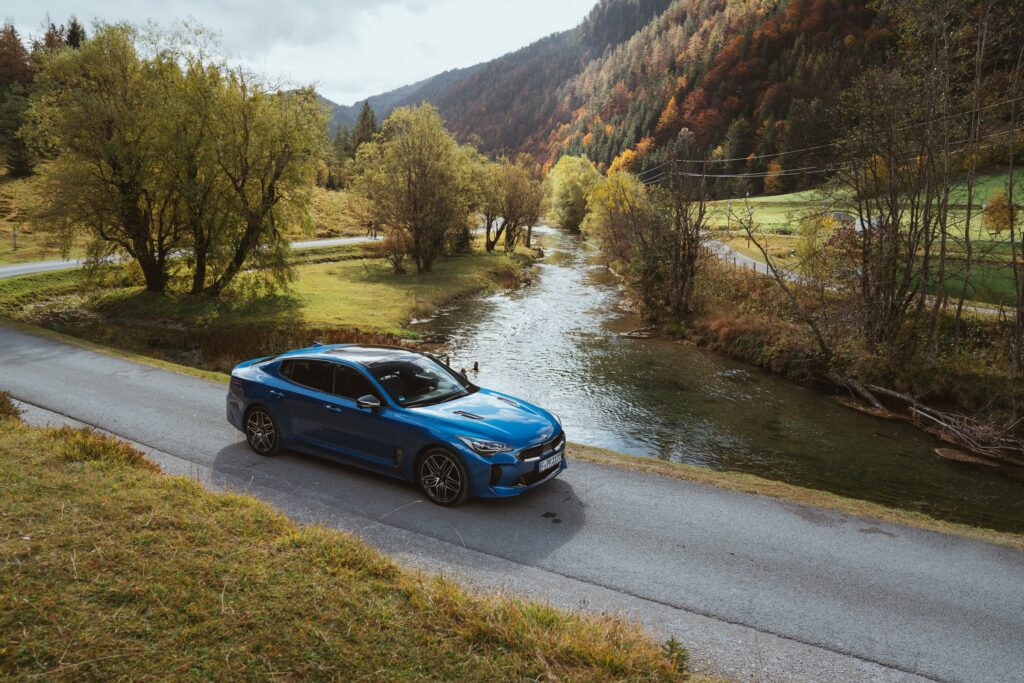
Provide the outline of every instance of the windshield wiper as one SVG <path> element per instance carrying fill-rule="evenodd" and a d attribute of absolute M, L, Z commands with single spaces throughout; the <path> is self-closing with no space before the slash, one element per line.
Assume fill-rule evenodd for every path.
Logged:
<path fill-rule="evenodd" d="M 454 392 L 445 396 L 431 399 L 426 399 L 405 404 L 404 407 L 407 408 L 435 405 L 457 399 L 469 394 L 468 391 L 464 393 Z"/>

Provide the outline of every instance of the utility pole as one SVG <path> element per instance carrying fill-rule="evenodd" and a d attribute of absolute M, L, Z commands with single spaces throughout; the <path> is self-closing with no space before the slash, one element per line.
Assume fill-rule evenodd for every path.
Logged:
<path fill-rule="evenodd" d="M 15 224 L 12 228 L 12 240 L 13 246 L 12 251 L 17 251 L 17 225 Z"/>

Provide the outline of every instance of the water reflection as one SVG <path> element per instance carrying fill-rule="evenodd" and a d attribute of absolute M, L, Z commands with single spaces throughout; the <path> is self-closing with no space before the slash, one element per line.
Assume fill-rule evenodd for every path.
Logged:
<path fill-rule="evenodd" d="M 547 255 L 533 284 L 521 290 L 474 299 L 416 328 L 429 335 L 444 337 L 456 368 L 480 362 L 479 384 L 521 396 L 556 411 L 562 418 L 571 440 L 637 455 L 656 457 L 718 469 L 740 471 L 918 510 L 944 518 L 1008 529 L 1024 530 L 1024 485 L 995 472 L 942 461 L 933 456 L 934 440 L 910 426 L 862 415 L 837 405 L 827 397 L 751 367 L 671 340 L 623 338 L 619 333 L 642 326 L 625 307 L 616 276 L 595 264 L 591 250 L 579 238 L 549 229 L 541 229 Z"/>

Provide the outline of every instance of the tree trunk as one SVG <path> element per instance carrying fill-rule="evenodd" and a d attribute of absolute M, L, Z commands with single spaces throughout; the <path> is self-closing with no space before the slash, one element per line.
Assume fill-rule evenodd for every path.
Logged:
<path fill-rule="evenodd" d="M 262 223 L 262 218 L 250 217 L 247 230 L 238 244 L 232 258 L 224 270 L 214 283 L 203 290 L 204 294 L 211 297 L 218 297 L 230 283 L 241 269 L 247 257 L 253 251 Z"/>
<path fill-rule="evenodd" d="M 195 253 L 195 267 L 190 295 L 197 296 L 202 294 L 205 286 L 207 265 L 207 247 L 205 242 L 197 241 L 194 247 Z"/>
<path fill-rule="evenodd" d="M 165 292 L 168 280 L 168 276 L 158 259 L 154 259 L 151 255 L 146 254 L 136 259 L 143 274 L 147 291 L 161 294 Z"/>
<path fill-rule="evenodd" d="M 493 252 L 496 246 L 505 230 L 506 226 L 505 222 L 503 220 L 501 226 L 492 234 L 491 232 L 493 226 L 489 223 L 486 227 L 485 240 L 485 247 L 487 252 Z"/>

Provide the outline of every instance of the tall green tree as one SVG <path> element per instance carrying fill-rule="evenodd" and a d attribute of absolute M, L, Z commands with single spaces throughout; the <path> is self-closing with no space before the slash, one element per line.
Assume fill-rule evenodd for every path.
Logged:
<path fill-rule="evenodd" d="M 352 143 L 353 151 L 357 150 L 363 144 L 372 140 L 374 135 L 379 131 L 375 114 L 367 99 L 363 104 L 352 133 Z"/>
<path fill-rule="evenodd" d="M 555 224 L 564 229 L 579 231 L 587 212 L 587 196 L 600 179 L 600 175 L 588 158 L 565 155 L 561 157 L 549 173 L 546 180 L 546 187 Z"/>
<path fill-rule="evenodd" d="M 180 244 L 180 230 L 173 211 L 173 200 L 165 190 L 164 163 L 167 142 L 161 136 L 168 103 L 166 91 L 158 85 L 166 72 L 178 66 L 161 53 L 147 59 L 137 50 L 140 34 L 128 25 L 102 25 L 94 37 L 79 49 L 44 54 L 32 106 L 33 123 L 56 138 L 60 153 L 47 180 L 50 202 L 39 217 L 58 231 L 69 245 L 77 234 L 88 233 L 94 240 L 95 254 L 123 251 L 138 264 L 148 291 L 163 292 L 167 288 L 169 259 Z"/>
<path fill-rule="evenodd" d="M 24 88 L 17 84 L 0 101 L 0 146 L 3 150 L 5 157 L 5 165 L 10 176 L 17 178 L 30 176 L 34 173 L 36 157 L 33 151 L 19 132 L 24 122 L 29 106 L 29 100 L 24 94 Z"/>
<path fill-rule="evenodd" d="M 45 53 L 29 111 L 35 138 L 53 139 L 60 153 L 47 177 L 47 201 L 38 214 L 39 221 L 57 231 L 68 244 L 82 235 L 91 238 L 93 256 L 120 253 L 136 261 L 150 292 L 166 291 L 172 260 L 192 267 L 192 294 L 219 295 L 249 266 L 281 281 L 287 277 L 286 242 L 281 235 L 291 221 L 306 221 L 314 170 L 326 151 L 326 111 L 309 88 L 285 93 L 269 87 L 252 76 L 205 57 L 193 47 L 198 36 L 145 34 L 128 25 L 103 25 L 80 48 Z"/>
<path fill-rule="evenodd" d="M 355 192 L 367 200 L 373 213 L 375 223 L 391 233 L 401 233 L 390 243 L 405 245 L 416 264 L 418 272 L 431 272 L 435 260 L 443 251 L 452 233 L 469 223 L 477 203 L 478 192 L 473 172 L 474 166 L 471 151 L 459 146 L 452 134 L 446 130 L 438 112 L 431 104 L 418 107 L 396 109 L 385 122 L 380 136 L 360 146 L 357 153 L 357 172 L 352 186 Z"/>
<path fill-rule="evenodd" d="M 34 155 L 24 139 L 18 133 L 23 124 L 28 105 L 26 94 L 33 77 L 33 72 L 30 55 L 13 24 L 7 22 L 0 30 L 0 151 L 4 154 L 6 166 L 9 174 L 14 177 L 24 177 L 32 174 L 35 163 Z"/>
<path fill-rule="evenodd" d="M 73 14 L 68 20 L 65 39 L 68 46 L 74 49 L 78 49 L 84 43 L 87 38 L 87 33 L 84 27 Z"/>
<path fill-rule="evenodd" d="M 327 147 L 327 112 L 311 88 L 279 93 L 238 70 L 227 75 L 221 110 L 217 112 L 215 139 L 217 167 L 227 180 L 237 215 L 220 246 L 228 256 L 221 271 L 203 291 L 207 295 L 218 296 L 249 261 L 272 266 L 275 272 L 285 272 L 284 250 L 286 246 L 283 233 L 289 222 L 308 222 L 309 193 L 315 178 L 316 168 Z"/>

